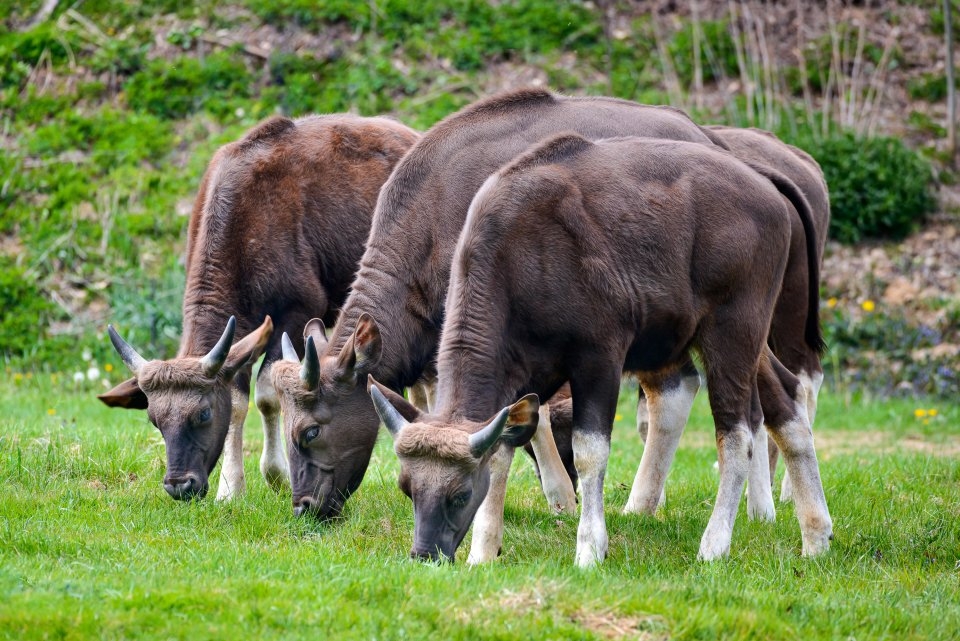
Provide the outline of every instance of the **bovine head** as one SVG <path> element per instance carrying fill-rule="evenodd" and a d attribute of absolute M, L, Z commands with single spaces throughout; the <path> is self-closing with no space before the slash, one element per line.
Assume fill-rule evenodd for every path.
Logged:
<path fill-rule="evenodd" d="M 210 474 L 222 451 L 231 420 L 232 404 L 231 381 L 240 370 L 251 365 L 263 353 L 273 328 L 269 315 L 259 328 L 231 347 L 236 321 L 231 317 L 218 343 L 203 357 L 181 357 L 169 360 L 146 360 L 124 341 L 112 326 L 107 328 L 111 341 L 134 376 L 98 398 L 109 406 L 133 409 L 146 409 L 150 420 L 161 432 L 166 446 L 167 468 L 163 484 L 169 495 L 178 500 L 202 498 L 208 490 Z"/>
<path fill-rule="evenodd" d="M 288 336 L 283 337 L 283 360 L 274 364 L 271 373 L 282 411 L 290 470 L 294 514 L 309 515 L 325 520 L 339 516 L 345 502 L 361 483 L 377 437 L 378 423 L 377 416 L 360 382 L 379 358 L 381 348 L 380 335 L 375 323 L 368 315 L 362 315 L 354 333 L 337 355 L 320 358 L 327 345 L 324 327 L 319 319 L 310 320 L 305 329 L 305 354 L 302 364 Z"/>
<path fill-rule="evenodd" d="M 489 460 L 492 453 L 504 442 L 515 448 L 526 444 L 534 434 L 538 421 L 539 400 L 535 394 L 525 396 L 512 405 L 504 408 L 484 424 L 465 421 L 451 423 L 423 414 L 399 395 L 377 383 L 370 377 L 369 390 L 378 414 L 394 439 L 394 447 L 401 464 L 398 486 L 414 503 L 414 541 L 410 557 L 431 561 L 452 560 L 488 491 L 490 479 Z"/>

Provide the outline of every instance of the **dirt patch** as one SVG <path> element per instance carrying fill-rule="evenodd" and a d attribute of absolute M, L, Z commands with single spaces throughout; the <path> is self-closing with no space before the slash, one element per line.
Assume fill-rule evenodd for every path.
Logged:
<path fill-rule="evenodd" d="M 624 616 L 611 611 L 589 611 L 581 610 L 569 618 L 582 628 L 606 639 L 633 639 L 645 641 L 661 640 L 669 638 L 663 618 L 658 616 Z"/>

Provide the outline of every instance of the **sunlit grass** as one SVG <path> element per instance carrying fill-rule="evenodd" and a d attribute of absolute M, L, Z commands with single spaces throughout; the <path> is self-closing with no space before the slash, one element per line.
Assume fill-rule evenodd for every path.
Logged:
<path fill-rule="evenodd" d="M 292 517 L 289 494 L 274 494 L 259 477 L 255 455 L 262 440 L 258 418 L 251 413 L 247 434 L 248 495 L 236 502 L 175 503 L 163 493 L 164 448 L 144 413 L 109 410 L 93 398 L 93 384 L 76 391 L 72 379 L 25 378 L 0 384 L 0 636 L 8 638 L 398 638 L 849 638 L 952 638 L 960 626 L 960 405 L 926 401 L 846 401 L 827 393 L 822 398 L 816 427 L 823 479 L 837 534 L 831 551 L 821 559 L 801 559 L 799 531 L 792 506 L 779 504 L 774 525 L 748 522 L 741 509 L 730 558 L 706 565 L 694 559 L 716 492 L 712 427 L 705 395 L 699 396 L 669 481 L 667 504 L 656 518 L 620 515 L 642 450 L 633 426 L 635 389 L 624 389 L 606 485 L 610 554 L 599 571 L 583 573 L 572 567 L 577 519 L 549 513 L 527 458 L 518 454 L 508 493 L 503 554 L 496 563 L 471 569 L 464 564 L 469 537 L 454 566 L 435 567 L 408 561 L 413 509 L 396 487 L 397 466 L 387 436 L 382 434 L 365 480 L 338 523 L 324 526 Z"/>

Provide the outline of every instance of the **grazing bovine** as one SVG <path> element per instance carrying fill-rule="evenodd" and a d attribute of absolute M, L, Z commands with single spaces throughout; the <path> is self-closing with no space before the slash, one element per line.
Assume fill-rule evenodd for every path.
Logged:
<path fill-rule="evenodd" d="M 781 363 L 799 378 L 806 392 L 808 414 L 812 425 L 815 417 L 817 397 L 823 378 L 819 352 L 811 347 L 804 338 L 807 325 L 809 280 L 805 239 L 799 216 L 795 214 L 787 266 L 782 288 L 775 308 L 768 344 Z M 651 423 L 651 413 L 641 384 L 638 411 L 638 428 L 644 441 L 648 442 L 648 427 L 657 433 L 650 438 L 624 511 L 646 513 L 654 511 L 663 498 L 663 483 L 699 384 L 699 376 L 690 364 L 684 364 L 690 375 L 669 397 L 653 399 L 650 404 L 657 416 Z M 710 126 L 711 130 L 737 158 L 773 169 L 786 176 L 801 190 L 810 206 L 815 232 L 819 266 L 825 244 L 830 215 L 829 195 L 821 169 L 815 160 L 802 150 L 782 142 L 771 133 L 757 129 Z M 554 416 L 553 428 L 560 455 L 573 484 L 577 483 L 570 444 L 571 416 L 570 399 L 551 401 Z M 748 493 L 748 511 L 754 517 L 773 518 L 773 505 L 767 501 L 765 492 Z M 769 475 L 772 480 L 776 466 L 777 447 L 774 441 L 769 441 Z M 789 473 L 784 475 L 781 499 L 786 500 L 790 495 Z M 756 450 L 762 451 L 766 434 L 760 432 Z M 755 469 L 758 480 L 764 476 L 761 469 Z M 759 456 L 754 462 L 760 464 Z"/>
<path fill-rule="evenodd" d="M 818 279 L 817 254 L 809 209 L 798 189 L 776 172 L 762 169 L 766 178 L 721 149 L 681 142 L 630 138 L 591 142 L 578 135 L 562 135 L 533 149 L 490 177 L 473 201 L 454 256 L 439 355 L 436 412 L 425 416 L 371 379 L 373 401 L 393 436 L 401 467 L 401 487 L 414 499 L 416 555 L 451 559 L 489 482 L 490 458 L 503 441 L 512 446 L 530 436 L 532 393 L 547 398 L 569 379 L 573 400 L 573 448 L 583 493 L 575 562 L 582 568 L 601 561 L 607 552 L 602 486 L 622 371 L 668 373 L 683 365 L 694 348 L 703 360 L 717 437 L 721 477 L 715 508 L 700 543 L 699 558 L 713 559 L 729 552 L 732 529 L 753 452 L 753 440 L 765 418 L 792 474 L 805 555 L 827 550 L 832 528 L 820 480 L 802 386 L 765 346 L 787 259 L 793 214 L 784 197 L 796 206 L 805 230 L 810 285 Z M 820 347 L 816 294 L 809 296 L 806 339 L 814 350 Z"/>
<path fill-rule="evenodd" d="M 238 141 L 217 150 L 202 180 L 189 224 L 183 314 L 183 333 L 176 359 L 146 362 L 111 329 L 111 338 L 135 376 L 99 397 L 106 405 L 145 410 L 164 437 L 169 462 L 164 484 L 173 498 L 185 499 L 206 494 L 209 475 L 223 450 L 224 457 L 217 497 L 225 500 L 243 491 L 242 428 L 248 407 L 252 362 L 265 351 L 256 386 L 256 404 L 262 416 L 265 438 L 260 470 L 274 488 L 286 484 L 289 472 L 279 433 L 279 406 L 269 374 L 271 364 L 281 356 L 280 331 L 272 334 L 270 321 L 256 329 L 268 314 L 278 330 L 291 330 L 298 338 L 307 319 L 317 316 L 332 321 L 345 299 L 370 229 L 370 221 L 379 190 L 400 158 L 420 135 L 392 119 L 329 115 L 292 119 L 277 117 L 261 123 Z M 198 359 L 211 350 L 223 333 L 228 349 L 234 329 L 223 332 L 230 315 L 235 315 L 237 334 L 256 333 L 255 348 L 242 364 L 231 355 L 222 369 L 197 365 Z"/>
<path fill-rule="evenodd" d="M 371 373 L 395 391 L 414 383 L 434 361 L 443 319 L 443 306 L 454 248 L 473 195 L 491 173 L 540 140 L 564 131 L 574 131 L 593 139 L 622 135 L 643 135 L 713 144 L 712 137 L 680 111 L 669 107 L 652 107 L 610 98 L 576 98 L 559 96 L 543 89 L 527 89 L 501 94 L 473 104 L 433 126 L 399 164 L 380 194 L 368 244 L 350 295 L 328 342 L 319 323 L 311 327 L 315 347 L 308 346 L 304 365 L 277 363 L 276 385 L 284 412 L 295 509 L 325 517 L 337 512 L 349 494 L 343 490 L 359 480 L 367 464 L 379 421 L 365 393 L 366 375 Z M 473 536 L 478 560 L 491 559 L 499 548 L 498 529 L 502 513 L 499 494 L 491 493 L 490 520 L 479 527 L 494 534 Z M 503 457 L 495 462 L 497 487 L 504 487 L 511 460 Z"/>

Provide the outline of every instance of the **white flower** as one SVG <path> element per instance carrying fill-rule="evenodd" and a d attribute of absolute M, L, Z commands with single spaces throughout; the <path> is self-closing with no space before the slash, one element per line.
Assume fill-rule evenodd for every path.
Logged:
<path fill-rule="evenodd" d="M 92 366 L 86 371 L 86 376 L 88 380 L 93 381 L 97 380 L 100 376 L 100 371 L 96 366 Z"/>
<path fill-rule="evenodd" d="M 83 350 L 81 357 L 84 362 L 89 362 L 92 358 L 92 354 L 91 352 L 88 348 Z"/>
<path fill-rule="evenodd" d="M 85 378 L 84 373 L 79 371 L 74 373 L 73 378 L 74 382 L 82 382 Z"/>

